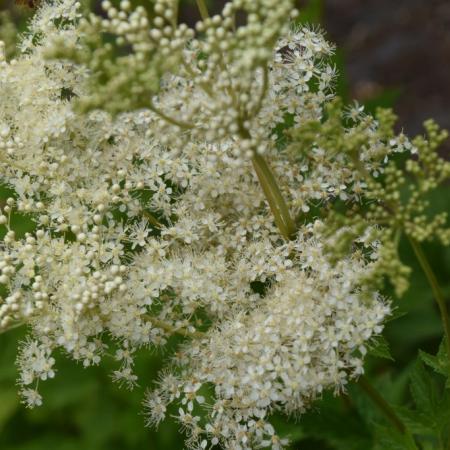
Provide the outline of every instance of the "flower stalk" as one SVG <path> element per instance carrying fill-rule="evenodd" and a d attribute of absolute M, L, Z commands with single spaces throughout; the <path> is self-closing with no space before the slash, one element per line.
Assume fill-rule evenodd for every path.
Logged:
<path fill-rule="evenodd" d="M 252 163 L 258 178 L 273 215 L 276 224 L 282 235 L 285 239 L 290 240 L 294 237 L 296 230 L 296 226 L 294 221 L 290 215 L 288 208 L 273 173 L 263 156 L 255 152 L 252 159 Z M 266 93 L 268 85 L 268 70 L 265 65 L 263 75 L 263 85 L 261 95 L 255 109 L 254 113 L 256 116 L 261 108 L 263 99 Z M 197 7 L 203 20 L 210 18 L 206 4 L 204 0 L 196 0 Z M 243 131 L 241 126 L 241 133 L 245 139 L 250 136 L 247 130 Z"/>
<path fill-rule="evenodd" d="M 143 216 L 147 219 L 150 224 L 159 229 L 162 228 L 162 224 L 156 219 L 154 215 L 149 212 L 145 210 L 143 210 L 142 213 Z"/>
<path fill-rule="evenodd" d="M 201 338 L 205 336 L 205 333 L 198 331 L 191 331 L 183 327 L 175 327 L 168 323 L 149 315 L 146 315 L 146 319 L 147 319 L 156 327 L 173 334 L 177 334 L 184 337 Z"/>
<path fill-rule="evenodd" d="M 209 18 L 209 13 L 206 4 L 204 0 L 196 0 L 196 3 L 202 19 L 205 20 L 208 18 Z"/>
<path fill-rule="evenodd" d="M 438 305 L 443 325 L 447 348 L 447 354 L 449 362 L 449 369 L 450 367 L 450 321 L 448 309 L 445 298 L 432 268 L 420 244 L 416 240 L 409 238 L 410 243 L 414 251 L 418 261 L 422 268 L 432 289 L 433 295 Z"/>
<path fill-rule="evenodd" d="M 406 428 L 404 424 L 389 404 L 371 384 L 365 376 L 360 376 L 358 384 L 362 389 L 372 401 L 379 409 L 382 414 L 386 417 L 399 432 L 403 434 L 406 432 Z"/>
<path fill-rule="evenodd" d="M 296 227 L 294 222 L 290 215 L 289 210 L 273 173 L 268 164 L 262 155 L 255 153 L 252 159 L 253 166 L 271 210 L 274 216 L 275 222 L 281 233 L 285 239 L 289 240 L 293 239 L 296 231 Z"/>
<path fill-rule="evenodd" d="M 168 115 L 158 108 L 152 103 L 147 107 L 162 119 L 168 123 L 175 126 L 179 127 L 181 129 L 190 129 L 194 128 L 194 125 L 190 123 L 184 122 L 176 119 Z"/>

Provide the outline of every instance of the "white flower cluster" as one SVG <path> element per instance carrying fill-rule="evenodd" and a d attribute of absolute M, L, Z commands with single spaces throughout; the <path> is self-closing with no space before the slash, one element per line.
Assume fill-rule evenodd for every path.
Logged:
<path fill-rule="evenodd" d="M 270 413 L 276 411 L 292 413 L 302 411 L 326 388 L 332 386 L 338 391 L 343 389 L 349 377 L 356 377 L 363 373 L 362 358 L 366 352 L 365 342 L 382 330 L 381 323 L 390 309 L 374 293 L 360 291 L 358 284 L 368 267 L 356 259 L 342 261 L 334 267 L 328 263 L 318 242 L 298 240 L 290 250 L 298 255 L 290 268 L 280 272 L 278 281 L 252 309 L 244 313 L 240 311 L 220 323 L 219 327 L 203 338 L 189 344 L 173 361 L 174 370 L 161 378 L 159 389 L 149 394 L 146 401 L 149 412 L 149 423 L 158 423 L 164 416 L 168 403 L 175 402 L 179 405 L 178 419 L 188 431 L 191 441 L 200 447 L 206 444 L 206 437 L 214 444 L 221 443 L 225 449 L 250 449 L 262 447 L 281 448 L 283 442 L 269 422 Z M 208 409 L 210 413 L 206 420 L 201 410 L 205 402 L 209 399 Z"/>
<path fill-rule="evenodd" d="M 178 419 L 189 434 L 188 444 L 197 449 L 220 443 L 227 449 L 280 448 L 285 444 L 268 422 L 271 411 L 300 412 L 325 389 L 343 390 L 348 378 L 360 375 L 367 342 L 380 332 L 389 308 L 377 294 L 366 290 L 362 282 L 373 267 L 358 252 L 332 264 L 325 253 L 320 222 L 305 224 L 302 218 L 291 240 L 277 228 L 293 226 L 283 221 L 285 206 L 295 216 L 308 211 L 311 203 L 324 204 L 330 199 L 358 200 L 363 189 L 354 171 L 342 168 L 338 157 L 333 162 L 317 147 L 304 160 L 283 151 L 275 130 L 289 115 L 295 124 L 322 117 L 324 105 L 333 95 L 334 69 L 326 61 L 333 50 L 318 30 L 288 27 L 290 0 L 234 0 L 226 4 L 223 14 L 199 21 L 195 31 L 175 23 L 175 2 L 158 0 L 154 6 L 155 17 L 150 21 L 142 8 L 132 12 L 128 0 L 116 8 L 104 1 L 107 18 L 81 18 L 80 5 L 72 0 L 54 0 L 42 4 L 21 44 L 22 54 L 17 60 L 0 59 L 0 168 L 2 181 L 15 191 L 1 210 L 0 224 L 7 228 L 0 252 L 0 281 L 8 293 L 0 302 L 0 329 L 23 323 L 31 327 L 30 339 L 24 342 L 18 357 L 23 398 L 30 407 L 42 403 L 36 384 L 55 375 L 53 351 L 59 348 L 86 366 L 98 364 L 106 353 L 105 335 L 114 346 L 119 367 L 112 378 L 131 387 L 137 382 L 133 369 L 133 353 L 139 347 L 165 344 L 171 335 L 180 334 L 186 340 L 156 389 L 146 400 L 151 424 L 164 419 L 169 402 L 178 402 Z M 100 44 L 95 53 L 98 72 L 108 70 L 112 98 L 124 85 L 136 98 L 154 91 L 138 87 L 151 79 L 139 63 L 151 55 L 180 54 L 173 72 L 164 74 L 155 92 L 140 103 L 125 102 L 120 115 L 112 116 L 105 111 L 121 109 L 116 97 L 110 110 L 104 93 L 92 100 L 91 83 L 96 69 L 69 59 L 47 59 L 62 42 L 80 51 L 84 37 L 92 42 L 93 25 L 118 36 L 118 45 L 133 44 L 122 70 L 104 60 Z M 27 214 L 36 222 L 35 230 L 21 237 L 10 225 L 15 214 Z M 373 168 L 377 163 L 370 160 L 374 148 L 365 148 L 360 159 Z M 246 11 L 246 24 L 235 28 L 234 17 L 240 10 Z M 79 104 L 98 107 L 89 113 L 79 109 Z M 279 180 L 279 191 L 274 189 L 273 178 Z M 282 195 L 287 204 L 276 204 Z"/>

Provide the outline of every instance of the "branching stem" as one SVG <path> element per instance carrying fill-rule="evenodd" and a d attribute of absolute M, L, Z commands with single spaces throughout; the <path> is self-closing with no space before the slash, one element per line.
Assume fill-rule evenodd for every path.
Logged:
<path fill-rule="evenodd" d="M 267 66 L 268 65 L 265 65 L 262 70 L 263 70 L 263 83 L 261 87 L 261 93 L 258 99 L 258 101 L 255 108 L 253 112 L 253 116 L 257 116 L 261 110 L 264 99 L 265 99 L 268 88 L 269 82 L 269 70 Z"/>
<path fill-rule="evenodd" d="M 149 109 L 162 118 L 162 119 L 171 124 L 177 126 L 182 129 L 190 129 L 194 128 L 194 124 L 189 123 L 178 120 L 171 117 L 166 114 L 152 103 L 149 105 Z"/>
<path fill-rule="evenodd" d="M 275 222 L 280 232 L 285 239 L 292 240 L 296 234 L 297 228 L 294 221 L 291 216 L 287 205 L 273 173 L 270 167 L 263 156 L 255 150 L 252 159 L 252 163 L 257 176 L 267 201 L 274 217 Z M 244 128 L 241 121 L 239 124 L 240 134 L 243 139 L 250 139 L 251 136 L 248 130 Z"/>
<path fill-rule="evenodd" d="M 408 238 L 418 260 L 425 274 L 432 289 L 433 295 L 438 305 L 443 325 L 447 347 L 447 354 L 449 361 L 449 369 L 450 367 L 450 321 L 449 314 L 445 298 L 427 258 L 419 242 L 410 237 Z"/>
<path fill-rule="evenodd" d="M 151 224 L 155 227 L 159 229 L 162 228 L 162 224 L 154 217 L 154 215 L 149 212 L 143 209 L 142 214 L 148 221 Z"/>
<path fill-rule="evenodd" d="M 175 327 L 168 323 L 156 318 L 146 314 L 145 318 L 152 323 L 155 327 L 160 328 L 170 333 L 180 335 L 184 337 L 201 338 L 205 336 L 205 333 L 198 331 L 191 331 L 183 327 Z"/>
<path fill-rule="evenodd" d="M 196 3 L 202 19 L 204 20 L 208 18 L 209 18 L 209 13 L 206 5 L 205 0 L 196 0 Z"/>
<path fill-rule="evenodd" d="M 367 395 L 379 409 L 383 414 L 395 427 L 400 433 L 405 434 L 406 428 L 404 424 L 389 404 L 371 384 L 365 376 L 360 376 L 358 384 Z"/>
<path fill-rule="evenodd" d="M 14 329 L 19 328 L 25 325 L 26 324 L 22 322 L 18 322 L 14 324 L 13 324 L 2 329 L 0 329 L 0 334 L 2 334 L 10 331 Z"/>
<path fill-rule="evenodd" d="M 252 163 L 268 203 L 274 216 L 275 222 L 281 233 L 287 240 L 293 239 L 296 231 L 296 227 L 294 222 L 290 215 L 289 210 L 278 185 L 274 176 L 268 164 L 262 155 L 255 153 L 252 159 Z"/>

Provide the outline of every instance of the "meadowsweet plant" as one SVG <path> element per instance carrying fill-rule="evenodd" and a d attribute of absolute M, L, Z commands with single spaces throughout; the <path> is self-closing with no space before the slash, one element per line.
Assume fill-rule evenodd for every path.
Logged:
<path fill-rule="evenodd" d="M 447 134 L 430 121 L 425 124 L 427 135 L 411 139 L 394 131 L 395 116 L 385 109 L 371 117 L 360 105 L 343 106 L 334 93 L 336 72 L 331 60 L 333 49 L 320 30 L 295 24 L 297 13 L 290 0 L 230 0 L 219 15 L 210 17 L 204 1 L 197 1 L 201 18 L 193 28 L 178 21 L 178 1 L 159 0 L 134 8 L 128 0 L 102 2 L 103 15 L 96 15 L 74 0 L 46 0 L 37 8 L 12 60 L 10 46 L 0 41 L 0 178 L 12 193 L 2 206 L 0 222 L 4 232 L 0 255 L 0 280 L 4 294 L 0 301 L 0 331 L 23 325 L 30 331 L 18 348 L 19 387 L 23 401 L 29 408 L 43 404 L 38 384 L 57 375 L 54 352 L 60 352 L 88 367 L 113 357 L 118 365 L 111 379 L 131 389 L 138 383 L 134 368 L 136 351 L 174 344 L 158 380 L 138 380 L 150 386 L 144 401 L 148 425 L 157 425 L 171 415 L 180 423 L 188 448 L 282 449 L 289 441 L 278 433 L 271 420 L 273 414 L 300 415 L 328 390 L 343 394 L 349 382 L 358 382 L 377 403 L 409 447 L 417 449 L 413 434 L 363 376 L 365 354 L 379 344 L 383 325 L 395 309 L 395 301 L 382 294 L 387 281 L 399 297 L 407 290 L 410 271 L 397 254 L 400 237 L 408 237 L 431 283 L 442 317 L 446 334 L 439 355 L 425 355 L 426 362 L 447 378 L 450 329 L 446 302 L 420 244 L 428 239 L 450 244 L 447 214 L 430 210 L 429 193 L 450 178 L 450 164 L 436 152 Z M 22 236 L 13 226 L 15 216 L 31 217 L 35 229 Z"/>

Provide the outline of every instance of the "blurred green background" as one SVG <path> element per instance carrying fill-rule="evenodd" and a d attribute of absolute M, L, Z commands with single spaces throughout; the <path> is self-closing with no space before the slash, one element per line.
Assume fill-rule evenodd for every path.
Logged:
<path fill-rule="evenodd" d="M 58 357 L 56 378 L 42 384 L 44 407 L 29 411 L 19 403 L 15 381 L 17 374 L 14 364 L 17 344 L 26 334 L 26 330 L 20 329 L 5 335 L 0 335 L 0 450 L 159 450 L 183 448 L 183 439 L 172 419 L 166 420 L 156 432 L 144 427 L 141 404 L 147 386 L 151 386 L 162 363 L 164 354 L 156 351 L 152 354 L 145 352 L 136 360 L 141 386 L 130 392 L 113 385 L 110 378 L 114 363 L 105 359 L 101 367 L 86 369 L 62 357 Z M 400 2 L 393 9 L 391 1 L 311 0 L 302 2 L 302 21 L 323 25 L 330 33 L 330 39 L 339 43 L 335 61 L 341 73 L 337 88 L 340 96 L 347 100 L 356 97 L 371 110 L 378 106 L 393 106 L 400 115 L 400 122 L 407 132 L 418 132 L 420 121 L 434 115 L 441 125 L 450 125 L 449 112 L 440 103 L 450 100 L 448 80 L 440 91 L 443 99 L 436 100 L 433 93 L 439 86 L 440 74 L 433 82 L 427 71 L 442 74 L 443 57 L 450 48 L 444 44 L 450 40 L 449 31 L 437 45 L 444 45 L 442 54 L 433 49 L 426 70 L 420 57 L 420 48 L 426 48 L 430 35 L 422 30 L 422 40 L 417 44 L 417 34 L 412 43 L 405 43 L 401 26 L 409 33 L 411 25 L 400 13 L 405 4 L 407 9 L 423 7 L 432 15 L 439 16 L 433 32 L 440 29 L 441 21 L 450 16 L 448 9 L 436 9 L 442 2 L 432 0 Z M 401 244 L 402 259 L 414 269 L 410 289 L 402 299 L 395 301 L 399 318 L 387 324 L 386 335 L 395 361 L 369 357 L 367 363 L 369 377 L 388 400 L 394 404 L 412 405 L 407 383 L 410 370 L 419 348 L 432 353 L 437 351 L 442 334 L 439 316 L 426 281 L 406 241 Z M 373 421 L 383 420 L 356 386 L 350 386 L 348 396 L 335 397 L 328 392 L 301 419 L 278 417 L 274 419 L 281 434 L 292 437 L 292 449 L 311 450 L 341 449 L 350 450 L 383 449 L 373 431 Z M 426 249 L 446 296 L 450 296 L 450 250 L 429 244 Z M 29 10 L 14 7 L 13 1 L 0 1 L 1 10 L 10 14 L 14 21 L 23 29 Z M 434 202 L 437 210 L 450 210 L 450 197 L 447 185 L 435 193 Z M 186 21 L 195 21 L 198 15 L 190 2 L 186 1 L 181 10 Z M 31 225 L 26 220 L 17 218 L 22 233 Z M 430 25 L 419 19 L 416 28 L 430 30 Z M 212 1 L 210 7 L 218 10 L 223 2 Z M 0 191 L 0 198 L 6 198 L 7 190 Z M 5 31 L 4 22 L 0 22 L 0 32 Z M 398 63 L 409 59 L 405 67 Z M 407 73 L 402 81 L 401 71 Z M 396 16 L 400 25 L 395 27 Z"/>

